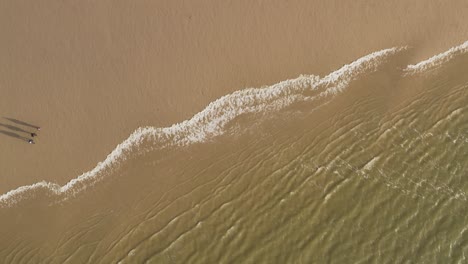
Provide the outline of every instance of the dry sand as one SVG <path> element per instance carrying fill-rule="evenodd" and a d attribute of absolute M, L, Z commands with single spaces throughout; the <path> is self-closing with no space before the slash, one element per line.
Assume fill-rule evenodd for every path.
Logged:
<path fill-rule="evenodd" d="M 352 1 L 234 1 L 44 1 L 0 1 L 0 58 L 0 115 L 42 126 L 36 145 L 30 145 L 8 135 L 0 134 L 0 193 L 42 180 L 64 183 L 90 169 L 140 125 L 165 126 L 187 119 L 217 98 L 235 90 L 273 83 L 302 74 L 325 74 L 359 57 L 374 51 L 394 46 L 409 45 L 417 47 L 413 62 L 445 50 L 468 39 L 468 21 L 465 16 L 468 11 L 467 1 L 452 1 L 450 5 L 443 1 Z M 0 123 L 14 125 L 3 117 Z"/>

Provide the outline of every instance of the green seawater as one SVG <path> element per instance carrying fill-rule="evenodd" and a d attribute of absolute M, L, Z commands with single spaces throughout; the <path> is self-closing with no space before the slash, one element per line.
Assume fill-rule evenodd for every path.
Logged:
<path fill-rule="evenodd" d="M 182 208 L 164 224 L 151 231 L 151 235 L 125 251 L 131 254 L 122 259 L 127 263 L 464 263 L 466 248 L 468 172 L 467 160 L 468 156 L 468 78 L 465 58 L 460 58 L 439 70 L 414 76 L 399 76 L 393 71 L 384 69 L 354 82 L 349 89 L 318 109 L 311 109 L 305 106 L 287 110 L 252 128 L 244 136 L 222 139 L 208 148 L 209 165 L 193 167 L 203 168 L 195 173 L 191 165 L 180 170 L 181 174 L 206 177 L 204 181 L 193 184 L 184 197 L 167 206 Z M 152 221 L 158 221 L 159 210 L 154 216 L 141 224 L 150 226 Z M 246 121 L 247 126 L 252 127 L 254 122 Z"/>

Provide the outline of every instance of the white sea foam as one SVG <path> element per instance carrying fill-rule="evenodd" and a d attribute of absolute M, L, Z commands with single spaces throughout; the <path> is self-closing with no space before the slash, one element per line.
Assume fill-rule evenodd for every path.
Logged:
<path fill-rule="evenodd" d="M 374 157 L 364 165 L 363 169 L 364 171 L 368 171 L 373 170 L 371 169 L 375 166 L 376 162 L 381 158 L 379 156 L 375 156 L 377 157 Z"/>
<path fill-rule="evenodd" d="M 345 65 L 341 68 L 320 79 L 319 84 L 324 85 L 331 86 L 323 92 L 322 91 L 321 96 L 326 96 L 332 94 L 336 94 L 342 92 L 349 84 L 354 79 L 361 74 L 365 73 L 369 73 L 375 70 L 376 68 L 381 62 L 380 58 L 402 51 L 407 49 L 407 47 L 396 47 L 388 49 L 375 52 L 360 58 L 352 63 Z"/>
<path fill-rule="evenodd" d="M 447 62 L 456 56 L 468 52 L 468 40 L 462 44 L 458 46 L 450 48 L 450 49 L 442 53 L 436 55 L 428 59 L 413 65 L 408 65 L 404 71 L 408 74 L 414 74 L 423 72 L 432 69 L 438 68 L 443 64 Z"/>
<path fill-rule="evenodd" d="M 399 52 L 403 48 L 391 48 L 372 53 L 350 63 L 322 78 L 312 75 L 302 75 L 295 79 L 285 81 L 266 87 L 244 89 L 222 97 L 209 104 L 206 108 L 189 119 L 166 128 L 148 127 L 139 128 L 109 154 L 103 162 L 98 163 L 95 168 L 73 179 L 63 186 L 45 181 L 17 188 L 0 196 L 0 207 L 9 207 L 24 199 L 32 197 L 39 192 L 45 192 L 46 195 L 59 200 L 70 198 L 101 180 L 109 169 L 114 169 L 134 151 L 143 152 L 175 146 L 184 146 L 203 141 L 222 134 L 226 125 L 239 115 L 251 113 L 263 113 L 280 110 L 296 102 L 313 100 L 315 96 L 305 95 L 305 92 L 316 90 L 320 92 L 318 96 L 323 97 L 336 94 L 344 90 L 349 84 L 353 80 L 361 74 L 373 72 L 389 56 Z"/>

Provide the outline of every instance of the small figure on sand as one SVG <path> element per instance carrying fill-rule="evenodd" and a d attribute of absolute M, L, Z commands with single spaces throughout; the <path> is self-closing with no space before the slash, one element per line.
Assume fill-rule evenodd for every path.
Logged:
<path fill-rule="evenodd" d="M 35 133 L 31 133 L 31 137 L 36 137 L 38 135 Z"/>
<path fill-rule="evenodd" d="M 35 144 L 35 142 L 31 139 L 29 139 L 28 142 L 30 144 Z"/>

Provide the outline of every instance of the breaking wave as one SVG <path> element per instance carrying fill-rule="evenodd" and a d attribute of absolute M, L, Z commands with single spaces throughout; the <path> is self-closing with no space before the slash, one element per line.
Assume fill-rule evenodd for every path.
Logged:
<path fill-rule="evenodd" d="M 10 207 L 23 200 L 33 198 L 40 194 L 60 201 L 73 197 L 104 178 L 105 173 L 118 167 L 121 162 L 128 158 L 131 153 L 141 153 L 171 147 L 181 147 L 196 143 L 202 142 L 222 134 L 227 124 L 235 118 L 244 114 L 263 113 L 277 111 L 298 102 L 309 102 L 326 97 L 331 97 L 345 90 L 349 83 L 363 74 L 375 72 L 382 63 L 389 57 L 406 49 L 396 47 L 375 52 L 360 58 L 352 63 L 346 65 L 322 78 L 314 75 L 302 75 L 297 78 L 283 81 L 273 85 L 259 88 L 251 88 L 240 90 L 222 97 L 212 102 L 204 109 L 189 119 L 171 126 L 162 128 L 154 127 L 142 127 L 137 129 L 108 155 L 104 161 L 98 163 L 96 167 L 73 179 L 64 185 L 42 181 L 34 184 L 19 187 L 0 196 L 0 207 Z M 468 49 L 468 41 L 460 46 L 451 49 L 430 59 L 414 65 L 407 65 L 406 72 L 419 72 L 443 63 L 449 60 L 454 56 Z"/>
<path fill-rule="evenodd" d="M 468 40 L 462 44 L 458 46 L 450 48 L 450 49 L 442 53 L 436 55 L 430 58 L 420 62 L 416 64 L 408 65 L 404 71 L 408 74 L 415 74 L 438 68 L 445 63 L 457 56 L 468 52 Z"/>

